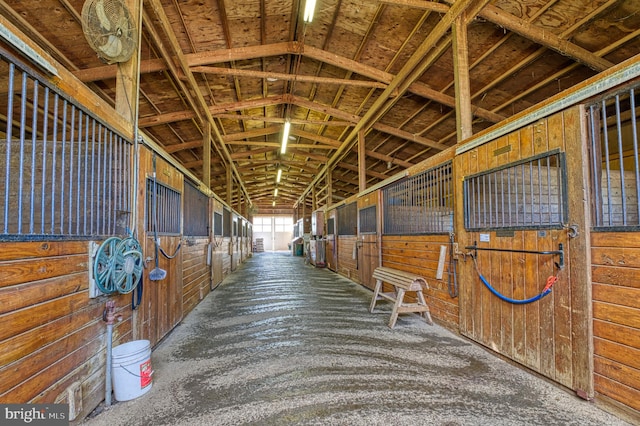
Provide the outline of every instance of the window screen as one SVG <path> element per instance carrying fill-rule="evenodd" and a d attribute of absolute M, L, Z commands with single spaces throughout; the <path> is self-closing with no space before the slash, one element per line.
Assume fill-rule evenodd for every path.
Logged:
<path fill-rule="evenodd" d="M 147 178 L 146 189 L 146 228 L 147 232 L 151 232 L 155 231 L 159 234 L 170 235 L 179 235 L 181 231 L 181 193 L 159 182 L 154 182 L 154 178 Z"/>
<path fill-rule="evenodd" d="M 208 207 L 209 199 L 207 195 L 203 194 L 200 190 L 190 183 L 185 181 L 184 190 L 184 235 L 189 236 L 208 236 L 209 232 L 208 225 Z"/>
<path fill-rule="evenodd" d="M 223 210 L 223 236 L 226 237 L 231 237 L 231 213 L 229 209 L 225 208 Z"/>
<path fill-rule="evenodd" d="M 357 206 L 355 202 L 338 207 L 337 209 L 338 221 L 338 235 L 357 235 Z"/>
<path fill-rule="evenodd" d="M 628 90 L 608 97 L 589 107 L 590 141 L 591 188 L 594 201 L 592 207 L 592 222 L 595 228 L 630 230 L 637 230 L 640 226 L 640 179 L 638 130 L 640 126 L 637 109 L 640 100 L 634 89 Z"/>
<path fill-rule="evenodd" d="M 213 223 L 214 227 L 214 235 L 218 236 L 222 236 L 223 234 L 223 223 L 222 214 L 217 212 L 214 212 L 214 219 Z"/>
<path fill-rule="evenodd" d="M 364 234 L 367 233 L 376 233 L 377 229 L 376 220 L 377 222 L 376 205 L 364 208 L 359 211 L 359 219 L 360 233 Z"/>
<path fill-rule="evenodd" d="M 409 235 L 447 233 L 452 230 L 453 214 L 452 161 L 390 185 L 383 189 L 383 230 L 384 234 L 401 235 Z"/>
<path fill-rule="evenodd" d="M 465 227 L 470 230 L 514 229 L 559 228 L 565 222 L 566 208 L 565 167 L 564 154 L 557 150 L 464 178 Z"/>
<path fill-rule="evenodd" d="M 335 220 L 333 217 L 327 219 L 327 235 L 334 235 L 335 231 Z"/>

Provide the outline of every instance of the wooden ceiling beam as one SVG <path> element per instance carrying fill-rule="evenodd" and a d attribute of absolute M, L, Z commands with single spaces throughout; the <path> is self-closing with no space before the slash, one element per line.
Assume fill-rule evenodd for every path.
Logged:
<path fill-rule="evenodd" d="M 266 153 L 271 152 L 277 149 L 276 147 L 265 147 L 261 148 L 254 149 L 234 152 L 230 154 L 231 158 L 234 160 L 245 158 L 255 155 L 260 155 Z"/>
<path fill-rule="evenodd" d="M 251 121 L 258 121 L 270 123 L 277 123 L 282 124 L 287 120 L 279 117 L 268 117 L 256 115 L 230 114 L 220 113 L 222 114 L 215 114 L 214 117 L 220 119 Z M 345 127 L 352 126 L 354 123 L 346 121 L 331 120 L 327 121 L 321 120 L 305 120 L 292 118 L 288 120 L 291 124 L 304 125 L 311 125 L 332 126 Z"/>
<path fill-rule="evenodd" d="M 204 66 L 191 67 L 192 72 L 220 75 L 246 77 L 264 79 L 273 78 L 279 80 L 306 82 L 320 84 L 327 84 L 342 85 L 358 87 L 375 88 L 384 89 L 386 84 L 376 81 L 355 80 L 347 79 L 332 78 L 304 75 L 298 75 L 283 73 L 256 71 L 241 69 L 234 69 L 218 67 Z"/>
<path fill-rule="evenodd" d="M 234 111 L 256 108 L 262 108 L 266 106 L 283 104 L 283 95 L 275 95 L 265 98 L 254 99 L 216 105 L 209 107 L 209 112 L 214 116 L 221 113 L 226 113 Z"/>
<path fill-rule="evenodd" d="M 191 120 L 197 118 L 197 114 L 193 111 L 178 111 L 174 112 L 154 115 L 155 116 L 141 117 L 139 120 L 139 127 L 144 128 L 151 127 L 159 125 L 168 124 L 180 121 Z"/>
<path fill-rule="evenodd" d="M 270 127 L 254 129 L 249 131 L 236 133 L 223 136 L 223 142 L 238 141 L 258 137 L 266 136 L 277 133 L 281 132 L 282 128 L 281 126 L 270 126 Z"/>

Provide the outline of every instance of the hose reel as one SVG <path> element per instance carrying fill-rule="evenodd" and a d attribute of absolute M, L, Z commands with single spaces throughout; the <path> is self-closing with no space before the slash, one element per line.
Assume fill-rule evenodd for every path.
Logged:
<path fill-rule="evenodd" d="M 133 291 L 136 287 L 143 273 L 143 257 L 141 248 L 139 243 L 134 237 L 129 237 L 122 239 L 115 237 L 110 237 L 102 243 L 96 252 L 94 257 L 93 268 L 93 278 L 96 285 L 101 292 L 107 294 L 112 294 L 116 292 L 123 294 L 127 294 Z"/>

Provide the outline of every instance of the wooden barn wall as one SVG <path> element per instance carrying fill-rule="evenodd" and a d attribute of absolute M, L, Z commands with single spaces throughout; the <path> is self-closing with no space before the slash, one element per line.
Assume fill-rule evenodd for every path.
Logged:
<path fill-rule="evenodd" d="M 200 237 L 198 238 L 187 239 L 183 244 L 182 266 L 183 274 L 183 316 L 188 314 L 209 292 L 210 286 L 211 274 L 210 267 L 207 263 L 207 259 L 209 242 L 209 238 Z"/>
<path fill-rule="evenodd" d="M 424 277 L 429 285 L 429 289 L 423 291 L 433 318 L 446 327 L 457 330 L 459 321 L 458 299 L 450 297 L 448 288 L 449 260 L 449 235 L 386 235 L 382 234 L 382 265 L 396 269 L 414 273 Z M 450 149 L 441 153 L 410 169 L 408 174 L 412 176 L 450 161 L 454 155 L 454 150 Z M 440 250 L 443 245 L 447 247 L 447 255 L 444 272 L 442 279 L 436 279 Z M 385 291 L 391 291 L 392 287 L 385 287 Z M 410 301 L 414 295 L 407 293 Z"/>
<path fill-rule="evenodd" d="M 449 246 L 449 235 L 413 236 L 399 236 L 389 235 L 382 237 L 382 250 L 383 266 L 389 267 L 417 274 L 425 278 L 429 286 L 427 290 L 423 291 L 433 319 L 445 326 L 452 329 L 457 329 L 459 320 L 458 315 L 458 305 L 457 298 L 453 298 L 449 295 L 447 277 L 449 270 L 449 263 L 445 261 L 444 279 L 436 280 L 436 275 L 440 253 L 440 246 Z"/>
<path fill-rule="evenodd" d="M 0 403 L 30 402 L 34 403 L 67 402 L 67 388 L 79 388 L 81 412 L 75 413 L 82 418 L 104 399 L 106 326 L 102 318 L 106 297 L 90 299 L 88 289 L 89 243 L 85 241 L 47 241 L 43 242 L 3 242 L 0 256 L 0 321 L 3 325 L 0 332 Z M 123 319 L 114 326 L 113 346 L 132 339 L 131 295 L 122 295 L 108 298 L 116 302 L 116 312 Z"/>
<path fill-rule="evenodd" d="M 508 297 L 519 299 L 531 297 L 541 292 L 549 276 L 557 275 L 558 281 L 549 295 L 531 304 L 517 305 L 497 299 L 481 282 L 471 257 L 459 262 L 460 296 L 460 332 L 493 350 L 575 391 L 585 397 L 593 396 L 591 325 L 591 293 L 589 284 L 586 215 L 585 201 L 584 140 L 586 129 L 584 110 L 578 106 L 544 119 L 457 156 L 454 163 L 457 201 L 456 233 L 462 251 L 474 253 L 464 248 L 478 242 L 479 247 L 504 250 L 506 252 L 476 251 L 478 269 L 495 289 Z M 519 230 L 502 235 L 494 231 L 469 232 L 465 230 L 462 210 L 463 200 L 462 187 L 464 177 L 554 150 L 565 152 L 567 164 L 568 223 L 576 225 L 580 232 L 576 238 L 570 238 L 568 229 Z M 553 264 L 559 260 L 558 256 L 515 253 L 510 250 L 546 251 L 558 249 L 560 242 L 565 247 L 565 268 L 559 271 Z"/>
<path fill-rule="evenodd" d="M 640 238 L 637 232 L 591 232 L 593 308 L 595 390 L 598 397 L 626 405 L 634 410 L 635 419 L 640 419 Z"/>

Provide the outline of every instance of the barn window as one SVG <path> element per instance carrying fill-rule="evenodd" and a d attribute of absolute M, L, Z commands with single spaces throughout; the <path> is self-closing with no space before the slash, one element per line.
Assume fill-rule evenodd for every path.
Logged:
<path fill-rule="evenodd" d="M 376 224 L 377 220 L 376 209 L 376 205 L 368 207 L 359 210 L 359 225 L 361 234 L 369 234 L 377 232 L 377 226 Z"/>
<path fill-rule="evenodd" d="M 214 235 L 217 236 L 222 236 L 223 234 L 223 221 L 222 214 L 218 212 L 214 212 L 213 223 L 214 231 Z"/>
<path fill-rule="evenodd" d="M 182 202 L 181 197 L 181 193 L 170 187 L 154 180 L 153 178 L 149 177 L 146 182 L 146 205 L 147 207 L 145 228 L 147 232 L 156 232 L 162 235 L 180 235 L 181 231 L 181 208 Z"/>
<path fill-rule="evenodd" d="M 229 209 L 225 208 L 223 210 L 223 236 L 226 237 L 231 237 L 231 225 L 232 227 L 231 218 L 231 212 Z"/>
<path fill-rule="evenodd" d="M 591 188 L 593 196 L 592 211 L 592 222 L 595 228 L 611 230 L 615 228 L 622 230 L 637 230 L 640 226 L 640 175 L 638 138 L 638 104 L 640 100 L 634 89 L 629 89 L 606 98 L 589 107 L 589 119 L 591 182 Z"/>
<path fill-rule="evenodd" d="M 334 235 L 335 231 L 335 220 L 334 218 L 330 218 L 328 219 L 327 220 L 327 235 Z"/>
<path fill-rule="evenodd" d="M 204 194 L 197 188 L 189 182 L 185 182 L 184 205 L 184 235 L 191 236 L 208 236 L 209 232 L 208 219 L 208 196 Z"/>
<path fill-rule="evenodd" d="M 0 74 L 4 76 L 0 85 L 0 131 L 0 240 L 68 238 L 95 238 L 124 233 L 129 224 L 131 209 L 131 193 L 132 145 L 73 101 L 67 98 L 35 74 L 24 70 L 0 57 Z"/>
<path fill-rule="evenodd" d="M 465 227 L 469 230 L 482 230 L 503 229 L 507 230 L 530 229 L 561 228 L 566 221 L 566 172 L 564 154 L 556 150 L 466 177 L 464 181 Z"/>
<path fill-rule="evenodd" d="M 357 206 L 355 202 L 352 203 L 338 207 L 337 211 L 338 221 L 338 235 L 348 236 L 349 235 L 357 235 Z"/>
<path fill-rule="evenodd" d="M 383 188 L 383 230 L 385 234 L 400 235 L 410 235 L 448 233 L 452 230 L 453 211 L 452 162 L 448 162 Z"/>

